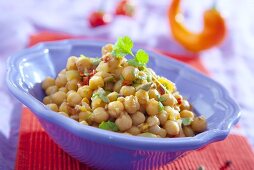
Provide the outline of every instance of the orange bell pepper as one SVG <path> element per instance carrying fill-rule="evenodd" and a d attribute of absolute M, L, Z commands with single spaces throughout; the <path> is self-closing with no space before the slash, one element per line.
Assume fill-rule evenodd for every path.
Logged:
<path fill-rule="evenodd" d="M 190 51 L 195 52 L 199 52 L 203 50 L 208 49 L 217 45 L 221 43 L 224 39 L 226 35 L 227 30 L 226 29 L 225 21 L 224 20 L 218 11 L 214 8 L 205 11 L 203 21 L 204 19 L 204 26 L 202 31 L 198 33 L 195 33 L 188 30 L 181 22 L 177 20 L 177 16 L 179 13 L 179 8 L 180 0 L 172 0 L 172 4 L 169 6 L 168 15 L 170 25 L 173 37 L 177 41 L 185 48 Z"/>

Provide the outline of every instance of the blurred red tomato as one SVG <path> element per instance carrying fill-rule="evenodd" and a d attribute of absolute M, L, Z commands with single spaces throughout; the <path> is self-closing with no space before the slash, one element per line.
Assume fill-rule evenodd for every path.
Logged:
<path fill-rule="evenodd" d="M 120 15 L 133 16 L 135 11 L 135 6 L 131 0 L 123 0 L 119 1 L 116 7 L 115 12 L 116 15 Z"/>
<path fill-rule="evenodd" d="M 92 12 L 89 17 L 89 22 L 91 27 L 96 27 L 108 24 L 110 21 L 111 23 L 111 16 L 102 11 L 94 11 L 96 12 Z"/>

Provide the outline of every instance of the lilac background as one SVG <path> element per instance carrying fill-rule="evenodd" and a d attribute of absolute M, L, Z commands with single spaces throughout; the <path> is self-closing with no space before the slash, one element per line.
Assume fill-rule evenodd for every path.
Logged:
<path fill-rule="evenodd" d="M 78 35 L 84 35 L 115 40 L 116 37 L 123 35 L 130 35 L 134 41 L 149 47 L 153 47 L 174 52 L 180 54 L 189 54 L 180 47 L 171 39 L 170 32 L 166 18 L 166 9 L 171 0 L 162 0 L 158 1 L 148 0 L 137 0 L 138 11 L 134 18 L 122 17 L 116 17 L 110 25 L 93 29 L 89 28 L 86 18 L 91 11 L 99 7 L 99 0 L 89 1 L 85 1 L 75 0 L 71 1 L 65 0 L 45 1 L 25 0 L 21 2 L 16 0 L 0 0 L 0 62 L 0 97 L 2 101 L 0 104 L 0 169 L 13 169 L 15 160 L 17 138 L 20 116 L 18 103 L 14 98 L 9 95 L 4 81 L 5 77 L 5 63 L 8 56 L 18 51 L 26 46 L 29 35 L 42 30 L 58 31 Z M 240 123 L 242 130 L 240 133 L 244 133 L 248 138 L 254 147 L 254 135 L 253 130 L 254 112 L 254 85 L 253 81 L 254 63 L 254 6 L 254 1 L 250 0 L 217 0 L 217 7 L 225 17 L 228 25 L 228 36 L 225 42 L 219 47 L 201 53 L 202 61 L 212 74 L 212 77 L 225 86 L 231 94 L 239 103 L 242 108 L 242 117 Z M 196 0 L 183 0 L 182 6 L 186 19 L 185 21 L 190 29 L 197 31 L 201 29 L 202 12 L 212 5 L 212 0 L 194 1 Z M 111 13 L 117 0 L 108 0 L 104 6 L 106 11 Z"/>

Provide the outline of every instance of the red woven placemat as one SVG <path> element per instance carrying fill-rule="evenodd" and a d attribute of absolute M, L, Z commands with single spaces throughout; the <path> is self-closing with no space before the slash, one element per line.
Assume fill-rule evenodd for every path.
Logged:
<path fill-rule="evenodd" d="M 42 128 L 36 117 L 26 107 L 22 114 L 19 143 L 17 155 L 16 166 L 16 170 L 63 170 L 86 170 L 91 169 L 70 156 L 57 146 L 49 137 Z M 179 159 L 169 164 L 160 168 L 162 170 L 174 170 L 176 169 L 180 170 L 184 170 L 188 169 L 195 170 L 201 165 L 205 167 L 206 170 L 221 170 L 225 169 L 240 170 L 254 170 L 254 156 L 249 145 L 244 137 L 237 135 L 230 135 L 226 140 L 212 144 L 198 151 L 194 151 Z M 225 168 L 225 162 L 231 161 L 229 168 Z"/>
<path fill-rule="evenodd" d="M 21 121 L 19 141 L 16 164 L 16 170 L 39 170 L 43 169 L 48 170 L 86 170 L 90 168 L 71 157 L 54 143 L 45 132 L 36 118 L 26 107 L 23 110 Z M 254 169 L 254 155 L 247 141 L 243 136 L 235 135 L 230 135 L 226 140 L 212 144 L 203 149 L 189 153 L 188 155 L 162 167 L 159 169 L 166 169 L 173 170 L 177 169 L 181 170 L 190 169 L 196 170 L 200 165 L 204 166 L 206 170 L 215 170 L 232 169 L 236 170 L 241 169 L 246 170 L 250 170 Z M 39 42 L 73 38 L 72 36 L 64 34 L 59 34 L 47 32 L 43 32 L 32 36 L 29 45 L 33 45 Z M 205 74 L 209 74 L 200 61 L 199 57 L 191 58 L 176 55 L 164 52 L 164 54 L 168 55 L 188 64 L 192 66 Z M 226 168 L 225 163 L 227 162 L 231 162 L 230 166 Z"/>

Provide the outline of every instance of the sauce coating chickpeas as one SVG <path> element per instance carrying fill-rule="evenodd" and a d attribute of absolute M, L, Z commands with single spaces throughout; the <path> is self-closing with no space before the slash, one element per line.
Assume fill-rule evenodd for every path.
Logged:
<path fill-rule="evenodd" d="M 207 123 L 204 117 L 196 115 L 187 99 L 182 96 L 177 90 L 174 84 L 165 78 L 159 76 L 154 73 L 152 69 L 138 65 L 141 63 L 131 64 L 125 57 L 117 56 L 113 53 L 114 49 L 112 44 L 107 44 L 102 49 L 102 58 L 89 58 L 83 55 L 79 57 L 73 56 L 67 59 L 66 67 L 59 72 L 55 79 L 51 77 L 46 77 L 41 86 L 46 95 L 43 99 L 43 103 L 53 111 L 79 122 L 81 125 L 97 127 L 103 129 L 130 135 L 156 138 L 183 137 L 191 137 L 206 130 L 207 128 Z"/>

